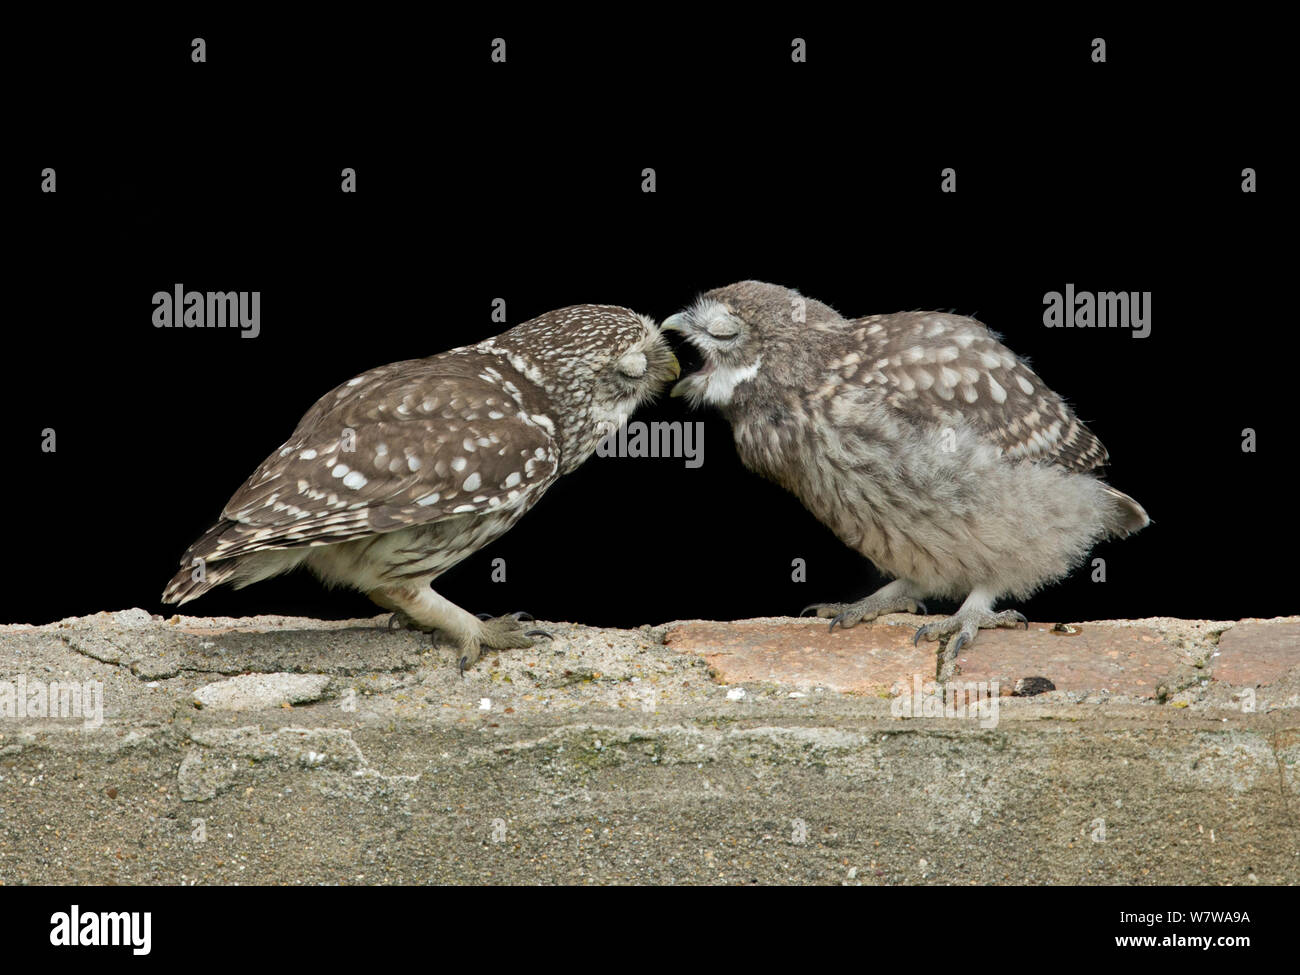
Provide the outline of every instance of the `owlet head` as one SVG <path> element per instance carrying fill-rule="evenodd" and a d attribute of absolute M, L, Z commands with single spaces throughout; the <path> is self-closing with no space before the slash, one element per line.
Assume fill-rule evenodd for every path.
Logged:
<path fill-rule="evenodd" d="M 663 331 L 678 331 L 703 354 L 704 366 L 677 384 L 672 391 L 672 397 L 686 396 L 693 406 L 705 403 L 724 406 L 730 402 L 738 387 L 759 376 L 765 354 L 776 345 L 795 341 L 807 318 L 808 301 L 791 289 L 755 281 L 745 281 L 707 292 L 687 309 L 666 319 L 660 326 Z"/>

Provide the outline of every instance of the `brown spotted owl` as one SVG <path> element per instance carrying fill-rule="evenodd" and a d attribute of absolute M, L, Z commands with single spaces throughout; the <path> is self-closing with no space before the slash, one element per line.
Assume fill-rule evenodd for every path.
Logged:
<path fill-rule="evenodd" d="M 474 663 L 483 647 L 502 649 L 531 646 L 532 637 L 515 617 L 481 620 L 432 590 L 431 581 L 511 528 L 559 476 L 573 471 L 593 453 L 602 438 L 679 374 L 677 361 L 652 320 L 617 306 L 579 305 L 553 311 L 486 340 L 429 357 L 378 366 L 346 382 L 316 401 L 284 444 L 268 457 L 227 503 L 218 522 L 188 549 L 162 601 L 183 604 L 224 583 L 238 588 L 304 566 L 326 584 L 351 586 L 418 627 L 442 631 L 456 640 L 460 670 Z"/>

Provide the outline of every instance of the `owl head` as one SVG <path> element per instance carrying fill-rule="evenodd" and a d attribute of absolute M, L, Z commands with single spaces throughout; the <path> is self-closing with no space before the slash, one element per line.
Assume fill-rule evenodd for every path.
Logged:
<path fill-rule="evenodd" d="M 613 343 L 605 357 L 598 356 L 592 362 L 593 401 L 599 414 L 626 417 L 644 402 L 655 397 L 671 382 L 680 377 L 680 365 L 670 345 L 652 318 L 637 314 L 635 325 L 629 324 L 628 329 Z"/>
<path fill-rule="evenodd" d="M 807 359 L 808 329 L 842 321 L 834 310 L 787 287 L 755 281 L 744 281 L 704 293 L 689 308 L 664 320 L 661 330 L 680 332 L 703 356 L 703 367 L 679 382 L 672 391 L 672 397 L 686 396 L 693 405 L 706 403 L 727 407 L 740 386 L 751 383 L 762 383 L 768 377 L 763 365 L 779 362 L 788 374 Z"/>
<path fill-rule="evenodd" d="M 552 413 L 563 456 L 562 470 L 567 472 L 589 457 L 604 436 L 626 420 L 641 404 L 659 394 L 681 371 L 672 349 L 653 319 L 618 306 L 582 305 L 560 309 L 524 323 L 479 345 L 481 350 L 505 353 L 516 368 L 547 392 L 554 408 Z"/>

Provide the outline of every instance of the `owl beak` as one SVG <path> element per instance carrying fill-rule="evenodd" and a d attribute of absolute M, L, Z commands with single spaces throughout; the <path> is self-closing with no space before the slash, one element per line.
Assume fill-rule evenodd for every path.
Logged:
<path fill-rule="evenodd" d="M 661 332 L 673 331 L 683 334 L 687 334 L 688 330 L 687 314 L 683 311 L 666 318 L 659 326 Z M 680 364 L 674 355 L 672 358 L 673 378 L 675 380 L 680 378 L 681 373 Z M 670 392 L 670 398 L 675 398 L 684 394 L 682 383 L 678 382 Z"/>
<path fill-rule="evenodd" d="M 676 380 L 680 378 L 681 373 L 681 369 L 679 361 L 673 353 L 669 351 L 666 365 L 672 380 Z"/>

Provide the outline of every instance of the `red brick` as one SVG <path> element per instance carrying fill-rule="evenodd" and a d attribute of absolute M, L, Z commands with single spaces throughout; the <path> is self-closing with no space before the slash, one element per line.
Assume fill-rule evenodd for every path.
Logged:
<path fill-rule="evenodd" d="M 1146 627 L 1110 626 L 1091 624 L 1070 624 L 1075 634 L 1053 633 L 1052 624 L 1030 622 L 1029 628 L 982 630 L 977 641 L 958 655 L 958 680 L 998 681 L 1004 686 L 1013 686 L 1018 679 L 1034 676 L 1050 679 L 1058 691 L 1106 691 L 1123 696 L 1155 698 L 1157 688 L 1181 662 L 1179 652 L 1156 631 Z"/>
<path fill-rule="evenodd" d="M 1261 686 L 1275 682 L 1300 664 L 1300 623 L 1240 622 L 1221 635 L 1218 646 L 1218 654 L 1212 659 L 1211 672 L 1215 680 L 1237 686 Z"/>
<path fill-rule="evenodd" d="M 843 692 L 887 694 L 895 684 L 909 684 L 915 673 L 930 681 L 936 674 L 936 644 L 930 641 L 913 648 L 913 625 L 861 624 L 849 630 L 827 631 L 826 621 L 771 623 L 742 621 L 685 623 L 669 629 L 666 642 L 671 648 L 704 656 L 722 683 L 767 682 L 803 687 L 818 686 Z M 1156 688 L 1178 663 L 1178 653 L 1156 632 L 1146 627 L 1113 627 L 1075 624 L 1075 635 L 1052 634 L 1050 624 L 1031 623 L 1028 630 L 982 630 L 976 643 L 958 656 L 958 680 L 997 680 L 1008 690 L 1022 677 L 1045 676 L 1061 691 L 1094 691 L 1104 689 L 1116 694 L 1153 697 Z"/>
<path fill-rule="evenodd" d="M 671 648 L 704 656 L 722 683 L 769 682 L 802 687 L 824 687 L 841 692 L 888 693 L 895 682 L 910 683 L 913 674 L 920 673 L 926 681 L 933 678 L 937 666 L 933 646 L 912 647 L 915 627 L 867 624 L 829 633 L 826 619 L 774 624 L 748 621 L 687 623 L 670 628 L 666 642 Z"/>

